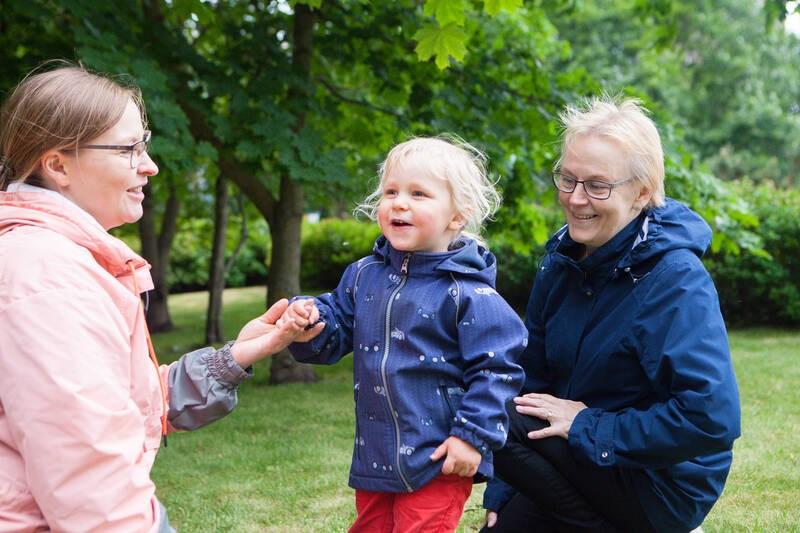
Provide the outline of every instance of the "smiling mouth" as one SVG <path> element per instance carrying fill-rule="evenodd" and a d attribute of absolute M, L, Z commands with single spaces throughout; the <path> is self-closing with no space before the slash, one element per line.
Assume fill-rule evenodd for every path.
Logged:
<path fill-rule="evenodd" d="M 143 186 L 137 186 L 139 187 L 135 187 L 127 189 L 127 192 L 136 193 L 142 193 L 143 191 Z"/>
<path fill-rule="evenodd" d="M 391 221 L 391 225 L 395 227 L 405 227 L 413 225 L 408 222 L 398 219 L 394 219 Z"/>
<path fill-rule="evenodd" d="M 574 218 L 580 221 L 587 221 L 597 217 L 597 215 L 579 215 L 573 214 Z"/>

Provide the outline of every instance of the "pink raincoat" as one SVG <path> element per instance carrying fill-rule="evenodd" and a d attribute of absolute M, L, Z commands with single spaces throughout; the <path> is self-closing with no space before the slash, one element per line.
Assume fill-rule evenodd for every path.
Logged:
<path fill-rule="evenodd" d="M 122 242 L 108 234 L 94 218 L 55 192 L 0 192 L 0 532 L 45 531 L 157 531 L 162 516 L 150 473 L 161 438 L 162 395 L 157 371 L 149 358 L 142 310 L 130 266 L 134 266 L 137 287 L 141 292 L 153 288 L 149 265 Z M 169 367 L 160 367 L 165 380 Z"/>

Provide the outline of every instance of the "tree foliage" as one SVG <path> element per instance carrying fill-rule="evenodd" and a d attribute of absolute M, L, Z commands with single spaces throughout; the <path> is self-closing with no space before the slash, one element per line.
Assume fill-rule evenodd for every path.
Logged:
<path fill-rule="evenodd" d="M 558 152 L 558 114 L 565 104 L 603 91 L 638 96 L 653 110 L 667 147 L 668 193 L 690 203 L 715 227 L 715 250 L 757 249 L 758 240 L 751 231 L 756 221 L 744 201 L 714 176 L 769 175 L 778 181 L 797 172 L 798 117 L 797 40 L 775 30 L 774 1 L 762 8 L 746 0 L 658 0 L 541 1 L 501 0 L 402 0 L 379 2 L 360 0 L 222 0 L 179 0 L 97 4 L 90 0 L 3 0 L 0 15 L 0 89 L 8 89 L 39 61 L 54 57 L 76 58 L 95 70 L 128 76 L 142 87 L 154 135 L 152 151 L 162 170 L 154 182 L 155 213 L 163 215 L 168 184 L 179 191 L 186 216 L 210 217 L 214 182 L 220 172 L 237 185 L 268 223 L 274 245 L 271 274 L 290 271 L 269 281 L 276 295 L 299 290 L 298 268 L 279 252 L 299 249 L 299 236 L 289 230 L 286 220 L 298 221 L 305 207 L 346 214 L 375 183 L 375 168 L 390 147 L 412 135 L 456 133 L 489 153 L 491 171 L 504 193 L 504 207 L 488 230 L 494 245 L 530 256 L 532 243 L 542 243 L 553 229 L 555 197 L 548 175 Z"/>
<path fill-rule="evenodd" d="M 786 14 L 786 1 L 753 2 L 749 0 L 673 0 L 655 3 L 663 9 L 648 9 L 649 15 L 642 17 L 642 2 L 635 0 L 601 0 L 577 3 L 575 8 L 554 16 L 553 20 L 561 33 L 571 40 L 571 62 L 581 65 L 610 93 L 631 92 L 642 96 L 654 106 L 659 124 L 673 126 L 675 139 L 708 165 L 714 175 L 723 179 L 746 177 L 792 183 L 800 171 L 800 78 L 800 39 L 784 30 L 781 24 Z"/>

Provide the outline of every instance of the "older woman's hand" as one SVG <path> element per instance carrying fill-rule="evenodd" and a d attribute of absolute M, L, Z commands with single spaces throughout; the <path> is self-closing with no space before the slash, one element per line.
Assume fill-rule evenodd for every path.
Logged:
<path fill-rule="evenodd" d="M 281 299 L 270 307 L 264 314 L 250 321 L 242 328 L 235 342 L 231 348 L 231 352 L 235 360 L 242 368 L 246 368 L 259 360 L 279 352 L 296 340 L 298 336 L 304 333 L 304 328 L 293 321 L 284 321 L 280 324 L 276 324 L 288 307 L 288 300 Z M 312 324 L 320 317 L 315 307 L 310 313 L 309 318 Z M 315 335 L 324 328 L 324 323 L 320 322 L 311 330 Z"/>
<path fill-rule="evenodd" d="M 567 439 L 573 421 L 579 412 L 587 407 L 584 403 L 558 398 L 548 394 L 530 393 L 519 397 L 514 398 L 517 412 L 546 420 L 550 423 L 549 427 L 528 433 L 529 439 L 538 439 L 555 436 Z"/>

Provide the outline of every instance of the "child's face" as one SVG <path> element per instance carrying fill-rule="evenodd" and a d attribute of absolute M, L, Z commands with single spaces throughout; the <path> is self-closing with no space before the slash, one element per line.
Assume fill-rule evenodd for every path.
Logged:
<path fill-rule="evenodd" d="M 463 226 L 463 217 L 456 212 L 448 184 L 443 180 L 429 175 L 423 165 L 412 158 L 396 165 L 384 178 L 382 185 L 383 194 L 378 206 L 378 222 L 383 234 L 396 250 L 412 252 L 440 252 L 447 251 L 449 245 L 458 234 Z"/>

